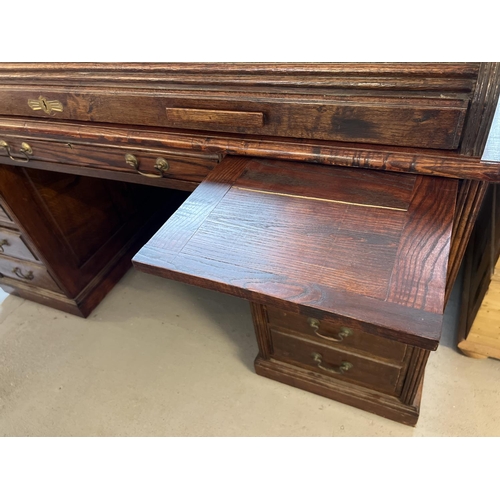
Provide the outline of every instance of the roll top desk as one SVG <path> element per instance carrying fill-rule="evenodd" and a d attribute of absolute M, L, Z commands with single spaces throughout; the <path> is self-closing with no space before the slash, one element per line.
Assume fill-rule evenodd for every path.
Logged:
<path fill-rule="evenodd" d="M 443 313 L 488 183 L 500 181 L 500 165 L 495 158 L 481 161 L 500 90 L 499 63 L 369 64 L 0 64 L 0 286 L 6 291 L 85 318 L 133 263 L 142 271 L 249 299 L 259 346 L 255 367 L 258 374 L 412 425 L 417 422 L 426 360 L 439 343 Z"/>

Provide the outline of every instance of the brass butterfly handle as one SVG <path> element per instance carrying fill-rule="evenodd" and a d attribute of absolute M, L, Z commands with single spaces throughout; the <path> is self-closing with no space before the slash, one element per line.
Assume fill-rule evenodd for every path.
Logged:
<path fill-rule="evenodd" d="M 13 269 L 13 273 L 20 278 L 26 280 L 30 281 L 34 279 L 34 275 L 32 271 L 30 271 L 26 274 L 25 275 L 19 267 L 17 267 Z"/>
<path fill-rule="evenodd" d="M 4 253 L 5 251 L 4 246 L 8 246 L 10 245 L 7 239 L 3 239 L 1 240 L 0 241 L 0 253 Z"/>
<path fill-rule="evenodd" d="M 325 335 L 320 332 L 320 328 L 321 324 L 319 320 L 314 318 L 308 318 L 308 322 L 311 327 L 316 335 L 324 339 L 335 342 L 341 342 L 347 337 L 353 335 L 353 331 L 349 328 L 342 326 L 337 334 L 333 337 Z"/>
<path fill-rule="evenodd" d="M 337 367 L 328 367 L 323 365 L 323 361 L 322 356 L 318 353 L 312 353 L 313 359 L 316 363 L 318 368 L 327 372 L 341 375 L 353 368 L 352 364 L 348 362 L 343 362 Z"/>
<path fill-rule="evenodd" d="M 155 163 L 154 167 L 158 172 L 158 174 L 151 174 L 140 171 L 139 166 L 139 162 L 135 155 L 130 154 L 126 154 L 125 159 L 126 163 L 134 168 L 140 175 L 151 178 L 159 178 L 163 177 L 164 172 L 166 172 L 169 168 L 169 164 L 165 159 L 160 157 L 156 159 L 156 163 Z"/>
<path fill-rule="evenodd" d="M 19 151 L 19 152 L 25 156 L 22 158 L 12 156 L 9 144 L 5 140 L 0 140 L 0 146 L 6 150 L 7 154 L 11 160 L 18 162 L 25 163 L 29 162 L 30 157 L 33 153 L 32 148 L 27 143 L 23 142 Z"/>

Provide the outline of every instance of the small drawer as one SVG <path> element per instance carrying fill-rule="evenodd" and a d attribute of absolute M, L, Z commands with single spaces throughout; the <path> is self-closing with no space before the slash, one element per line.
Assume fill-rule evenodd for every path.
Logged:
<path fill-rule="evenodd" d="M 207 154 L 174 149 L 133 148 L 120 145 L 82 144 L 62 137 L 57 140 L 44 140 L 28 137 L 11 136 L 0 134 L 0 139 L 7 144 L 12 158 L 8 156 L 6 151 L 0 150 L 0 160 L 10 164 L 20 164 L 32 161 L 40 161 L 87 168 L 108 170 L 113 172 L 130 173 L 158 180 L 159 184 L 163 179 L 173 179 L 200 183 L 220 161 L 220 156 L 216 154 Z"/>
<path fill-rule="evenodd" d="M 0 282 L 4 279 L 12 279 L 24 284 L 58 292 L 62 291 L 52 278 L 45 267 L 43 265 L 2 256 L 0 259 Z"/>
<path fill-rule="evenodd" d="M 26 260 L 38 260 L 23 240 L 22 236 L 19 232 L 3 228 L 0 227 L 0 255 L 4 255 Z"/>
<path fill-rule="evenodd" d="M 371 388 L 392 395 L 398 395 L 406 367 L 400 367 L 379 362 L 351 353 L 331 349 L 318 343 L 306 341 L 298 337 L 280 332 L 275 330 L 271 330 L 272 347 L 273 351 L 272 357 L 280 361 L 306 368 L 325 376 Z"/>
<path fill-rule="evenodd" d="M 405 344 L 380 337 L 366 332 L 367 327 L 352 319 L 340 317 L 330 320 L 321 320 L 317 318 L 288 312 L 283 310 L 267 306 L 267 313 L 271 328 L 293 332 L 313 341 L 342 350 L 365 353 L 371 357 L 381 358 L 395 364 L 403 364 L 407 346 Z M 377 330 L 374 326 L 370 325 L 371 330 Z"/>

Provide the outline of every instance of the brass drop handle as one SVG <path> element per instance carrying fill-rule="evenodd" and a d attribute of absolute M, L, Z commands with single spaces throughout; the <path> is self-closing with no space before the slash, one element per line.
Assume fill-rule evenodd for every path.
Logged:
<path fill-rule="evenodd" d="M 156 159 L 156 163 L 155 163 L 154 167 L 158 172 L 158 174 L 152 174 L 141 172 L 139 168 L 139 162 L 135 155 L 130 154 L 126 154 L 125 159 L 126 163 L 134 168 L 140 175 L 151 178 L 159 178 L 163 177 L 163 173 L 167 171 L 169 167 L 168 163 L 165 159 L 160 157 Z"/>
<path fill-rule="evenodd" d="M 342 375 L 353 367 L 352 363 L 347 362 L 343 362 L 337 367 L 328 367 L 323 365 L 323 361 L 322 356 L 318 353 L 312 353 L 313 359 L 316 363 L 318 368 L 319 368 L 330 373 L 338 374 Z"/>
<path fill-rule="evenodd" d="M 17 158 L 12 156 L 9 144 L 5 140 L 0 140 L 0 146 L 6 150 L 7 154 L 11 160 L 18 162 L 25 163 L 29 162 L 30 157 L 33 153 L 32 148 L 27 143 L 23 142 L 19 151 L 20 153 L 24 155 L 24 158 Z"/>
<path fill-rule="evenodd" d="M 341 327 L 339 332 L 337 333 L 336 337 L 326 336 L 320 332 L 320 327 L 321 325 L 319 320 L 314 318 L 308 318 L 308 322 L 311 327 L 316 335 L 324 339 L 335 342 L 342 342 L 346 336 L 347 337 L 353 335 L 352 329 L 345 327 Z"/>
<path fill-rule="evenodd" d="M 7 239 L 2 239 L 4 240 L 0 240 L 0 253 L 4 253 L 5 251 L 4 246 L 8 246 L 10 245 Z"/>
<path fill-rule="evenodd" d="M 30 271 L 25 275 L 19 267 L 16 267 L 13 269 L 13 273 L 20 278 L 26 280 L 30 281 L 34 279 L 34 275 L 32 271 Z"/>

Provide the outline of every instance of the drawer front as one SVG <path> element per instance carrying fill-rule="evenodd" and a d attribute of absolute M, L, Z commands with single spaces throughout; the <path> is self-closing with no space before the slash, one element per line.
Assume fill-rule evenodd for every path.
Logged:
<path fill-rule="evenodd" d="M 468 104 L 468 98 L 410 97 L 381 97 L 346 95 L 341 96 L 273 94 L 247 92 L 243 93 L 229 93 L 194 91 L 129 91 L 125 89 L 113 89 L 113 93 L 94 88 L 73 92 L 63 89 L 38 87 L 31 90 L 5 88 L 0 96 L 0 115 L 23 116 L 68 120 L 163 127 L 313 139 L 445 149 L 458 148 Z"/>
<path fill-rule="evenodd" d="M 27 260 L 38 260 L 28 247 L 23 241 L 22 236 L 19 232 L 6 229 L 0 227 L 0 255 L 5 255 Z"/>
<path fill-rule="evenodd" d="M 321 320 L 303 315 L 292 313 L 268 306 L 267 313 L 271 328 L 279 330 L 288 330 L 299 334 L 310 340 L 342 350 L 354 352 L 358 351 L 373 357 L 381 358 L 396 364 L 403 364 L 407 346 L 402 343 L 386 339 L 366 332 L 367 327 L 354 320 L 340 317 L 336 320 Z M 371 326 L 375 331 L 376 327 Z"/>
<path fill-rule="evenodd" d="M 45 267 L 42 265 L 20 260 L 7 258 L 2 256 L 0 259 L 0 282 L 5 278 L 9 278 L 25 284 L 58 292 L 62 291 L 49 274 Z"/>
<path fill-rule="evenodd" d="M 0 134 L 0 139 L 8 144 L 11 155 L 15 160 L 9 159 L 5 150 L 0 150 L 0 161 L 6 161 L 11 164 L 33 161 L 40 161 L 100 169 L 117 172 L 134 173 L 139 176 L 145 176 L 155 179 L 172 179 L 196 182 L 201 182 L 220 160 L 220 156 L 216 154 L 203 154 L 194 152 L 168 149 L 151 149 L 123 147 L 119 145 L 82 144 L 69 140 L 40 140 L 29 137 L 23 137 Z"/>
<path fill-rule="evenodd" d="M 312 370 L 313 372 L 340 380 L 371 388 L 392 395 L 398 395 L 405 368 L 382 363 L 350 353 L 332 349 L 317 343 L 305 341 L 300 338 L 277 331 L 271 330 L 272 347 L 273 351 L 272 357 L 278 360 Z"/>

